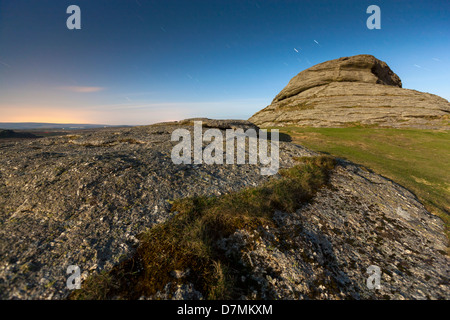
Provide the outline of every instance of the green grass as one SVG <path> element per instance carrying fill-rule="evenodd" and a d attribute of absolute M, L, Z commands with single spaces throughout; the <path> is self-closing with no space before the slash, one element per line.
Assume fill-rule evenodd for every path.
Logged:
<path fill-rule="evenodd" d="M 450 131 L 426 130 L 355 127 L 339 128 L 316 128 L 286 127 L 278 128 L 280 132 L 290 135 L 293 142 L 303 145 L 313 150 L 322 152 L 360 164 L 398 183 L 413 192 L 427 208 L 431 212 L 439 216 L 445 221 L 448 235 L 450 219 Z"/>
<path fill-rule="evenodd" d="M 250 286 L 259 286 L 247 277 L 243 282 L 240 277 L 248 275 L 248 270 L 239 262 L 240 256 L 238 251 L 235 257 L 226 256 L 217 244 L 219 240 L 230 236 L 237 230 L 245 230 L 258 233 L 263 226 L 274 225 L 272 215 L 276 209 L 292 213 L 313 197 L 317 190 L 327 184 L 329 174 L 335 165 L 335 159 L 326 157 L 299 158 L 299 164 L 290 169 L 280 171 L 281 178 L 271 180 L 260 187 L 251 188 L 217 197 L 198 197 L 176 200 L 173 204 L 172 210 L 176 213 L 170 220 L 153 228 L 139 237 L 141 242 L 132 258 L 121 263 L 110 272 L 92 276 L 83 282 L 82 289 L 74 291 L 68 299 L 108 299 L 114 297 L 126 299 L 136 299 L 143 295 L 150 296 L 163 289 L 168 282 L 178 282 L 170 273 L 175 270 L 185 271 L 189 269 L 189 273 L 183 281 L 193 283 L 195 288 L 207 299 L 235 299 L 246 293 Z"/>

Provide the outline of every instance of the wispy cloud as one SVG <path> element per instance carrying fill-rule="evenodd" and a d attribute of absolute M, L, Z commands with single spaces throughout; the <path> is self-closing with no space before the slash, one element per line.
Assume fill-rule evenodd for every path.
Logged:
<path fill-rule="evenodd" d="M 104 87 L 86 86 L 62 86 L 64 87 L 59 87 L 60 89 L 73 92 L 82 93 L 88 93 L 97 92 L 101 91 L 105 89 Z"/>
<path fill-rule="evenodd" d="M 0 64 L 1 64 L 9 68 L 12 67 L 10 65 L 5 62 L 0 60 Z"/>
<path fill-rule="evenodd" d="M 415 67 L 421 69 L 427 70 L 428 71 L 432 71 L 429 69 L 416 64 L 414 64 Z"/>
<path fill-rule="evenodd" d="M 242 108 L 243 105 L 249 105 L 257 103 L 261 105 L 267 102 L 263 99 L 245 99 L 222 101 L 216 101 L 186 102 L 171 102 L 149 103 L 133 103 L 132 100 L 130 101 L 126 103 L 108 104 L 85 106 L 85 108 L 95 110 L 105 110 L 109 111 L 116 110 L 120 110 L 122 111 L 134 109 L 163 110 L 171 109 L 171 108 L 175 109 L 179 108 L 189 110 L 202 110 L 206 109 L 213 110 L 219 110 L 226 107 L 233 108 L 229 106 L 236 106 L 237 109 Z"/>

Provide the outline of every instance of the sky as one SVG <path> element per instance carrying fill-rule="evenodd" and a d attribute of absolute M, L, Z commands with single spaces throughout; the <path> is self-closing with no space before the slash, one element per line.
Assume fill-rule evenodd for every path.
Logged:
<path fill-rule="evenodd" d="M 359 54 L 371 54 L 387 63 L 400 77 L 405 88 L 436 94 L 450 101 L 450 0 L 423 1 L 333 0 L 329 1 L 221 0 L 69 0 L 0 0 L 0 122 L 88 123 L 118 125 L 139 125 L 197 117 L 246 119 L 269 104 L 278 92 L 282 90 L 293 76 L 314 65 L 332 59 Z M 378 5 L 381 10 L 381 29 L 369 30 L 365 24 L 370 15 L 366 11 L 369 5 Z M 81 29 L 67 29 L 66 21 L 71 15 L 66 12 L 69 5 L 78 5 L 81 11 Z"/>

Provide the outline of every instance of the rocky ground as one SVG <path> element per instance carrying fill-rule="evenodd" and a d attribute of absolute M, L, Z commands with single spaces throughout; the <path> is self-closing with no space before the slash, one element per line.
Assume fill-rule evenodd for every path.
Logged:
<path fill-rule="evenodd" d="M 332 176 L 330 187 L 320 190 L 313 202 L 293 214 L 276 212 L 275 217 L 278 227 L 254 233 L 238 231 L 224 244 L 229 253 L 240 251 L 243 263 L 252 267 L 253 271 L 250 276 L 260 284 L 260 289 L 254 292 L 254 297 L 267 299 L 450 299 L 449 279 L 450 270 L 446 253 L 446 238 L 442 233 L 442 221 L 426 211 L 413 194 L 389 180 L 349 163 L 340 163 Z M 367 287 L 368 269 L 372 265 L 381 269 L 380 289 L 374 290 Z"/>
<path fill-rule="evenodd" d="M 370 55 L 359 55 L 332 60 L 319 64 L 301 72 L 291 80 L 288 84 L 274 99 L 271 104 L 251 117 L 250 121 L 264 127 L 273 126 L 301 126 L 324 127 L 339 127 L 358 124 L 362 125 L 401 128 L 436 129 L 449 129 L 450 111 L 450 105 L 448 101 L 436 95 L 403 88 L 400 78 L 389 67 L 385 62 L 381 61 Z"/>
<path fill-rule="evenodd" d="M 446 238 L 443 233 L 443 224 L 440 219 L 426 211 L 413 194 L 391 181 L 348 162 L 340 161 L 332 175 L 329 187 L 320 190 L 313 201 L 294 213 L 275 212 L 276 227 L 267 226 L 254 231 L 238 230 L 228 238 L 222 239 L 220 245 L 225 255 L 232 259 L 239 255 L 241 264 L 252 271 L 241 281 L 256 283 L 242 299 L 374 299 L 401 300 L 450 299 L 450 272 Z M 173 270 L 173 282 L 168 282 L 163 291 L 151 297 L 141 297 L 141 299 L 203 299 L 192 283 L 182 281 L 190 270 Z M 380 289 L 369 288 L 367 282 L 373 266 L 380 269 Z"/>
<path fill-rule="evenodd" d="M 0 297 L 4 299 L 18 298 L 22 299 L 63 298 L 68 294 L 66 287 L 66 270 L 69 265 L 78 265 L 86 278 L 88 273 L 109 269 L 122 259 L 129 257 L 137 243 L 136 236 L 156 223 L 164 222 L 170 215 L 171 200 L 196 195 L 218 195 L 258 184 L 269 178 L 260 174 L 260 165 L 175 165 L 171 159 L 171 149 L 177 142 L 171 142 L 171 133 L 176 128 L 192 129 L 192 124 L 188 121 L 181 124 L 169 124 L 117 129 L 105 129 L 82 135 L 69 135 L 0 144 Z M 291 157 L 312 155 L 310 151 L 298 146 L 281 143 L 281 167 L 290 166 L 294 163 Z M 204 127 L 233 128 L 255 126 L 245 121 L 216 121 L 203 119 Z"/>
<path fill-rule="evenodd" d="M 177 142 L 170 142 L 171 132 L 177 128 L 193 129 L 190 121 L 141 127 L 105 129 L 82 135 L 71 135 L 0 144 L 0 298 L 5 299 L 64 299 L 70 292 L 66 287 L 66 270 L 69 265 L 79 265 L 84 279 L 88 274 L 110 269 L 120 261 L 131 256 L 138 243 L 137 235 L 158 223 L 166 221 L 170 216 L 171 199 L 196 195 L 217 195 L 260 184 L 270 178 L 260 175 L 260 165 L 175 165 L 170 158 L 172 148 Z M 312 202 L 293 214 L 275 213 L 276 227 L 250 233 L 240 230 L 221 244 L 225 254 L 240 254 L 242 263 L 252 267 L 249 276 L 258 283 L 253 295 L 245 298 L 274 298 L 289 299 L 308 298 L 331 299 L 348 298 L 363 299 L 367 298 L 430 299 L 449 298 L 449 271 L 443 222 L 425 210 L 413 194 L 393 182 L 352 164 L 341 162 L 332 174 L 330 187 L 320 190 Z M 311 150 L 286 142 L 280 142 L 280 167 L 289 167 L 295 164 L 295 157 L 316 155 Z M 159 293 L 157 298 L 201 298 L 189 282 L 172 289 L 169 282 L 166 292 Z M 367 267 L 374 264 L 382 269 L 381 290 L 367 289 Z M 212 121 L 204 119 L 204 125 L 223 129 L 255 127 L 244 121 Z M 173 270 L 176 279 L 184 272 Z"/>

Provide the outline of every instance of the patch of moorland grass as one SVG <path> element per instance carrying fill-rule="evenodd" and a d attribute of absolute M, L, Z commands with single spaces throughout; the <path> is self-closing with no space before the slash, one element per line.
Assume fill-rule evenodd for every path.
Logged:
<path fill-rule="evenodd" d="M 282 101 L 284 102 L 280 102 L 277 107 L 277 110 L 293 110 L 295 111 L 315 109 L 315 103 L 305 102 L 291 104 L 287 101 Z"/>
<path fill-rule="evenodd" d="M 241 278 L 248 275 L 248 270 L 238 262 L 239 257 L 226 257 L 218 245 L 219 240 L 228 237 L 238 230 L 255 231 L 260 227 L 274 224 L 272 217 L 275 210 L 293 212 L 313 197 L 317 190 L 327 183 L 330 171 L 335 167 L 335 160 L 328 156 L 298 158 L 299 164 L 290 169 L 280 170 L 280 178 L 271 180 L 260 187 L 245 189 L 241 191 L 217 197 L 196 197 L 177 200 L 173 203 L 172 211 L 177 213 L 168 221 L 154 227 L 140 237 L 141 242 L 132 258 L 123 262 L 108 273 L 92 276 L 83 283 L 82 289 L 75 290 L 68 299 L 108 299 L 116 297 L 127 299 L 136 299 L 142 296 L 150 296 L 162 290 L 167 283 L 178 283 L 170 273 L 175 270 L 189 271 L 183 281 L 193 283 L 195 288 L 207 299 L 228 299 L 237 298 L 246 293 L 251 281 L 247 276 L 243 283 Z"/>
<path fill-rule="evenodd" d="M 280 132 L 291 136 L 293 142 L 303 145 L 313 150 L 325 153 L 361 164 L 382 175 L 398 183 L 413 192 L 425 206 L 427 210 L 442 218 L 446 225 L 446 234 L 450 237 L 450 131 L 443 130 L 402 129 L 357 127 L 337 128 L 287 127 L 279 128 Z"/>

